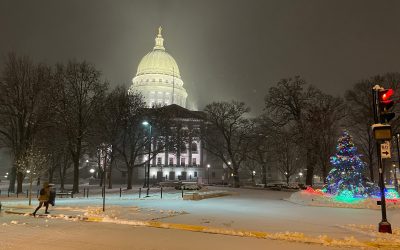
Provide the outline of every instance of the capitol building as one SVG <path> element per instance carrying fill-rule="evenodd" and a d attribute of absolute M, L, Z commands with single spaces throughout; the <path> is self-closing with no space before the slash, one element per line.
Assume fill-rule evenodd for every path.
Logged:
<path fill-rule="evenodd" d="M 132 80 L 132 84 L 129 89 L 129 93 L 142 93 L 147 107 L 161 109 L 162 113 L 168 113 L 171 118 L 170 125 L 175 130 L 179 131 L 180 135 L 173 135 L 176 136 L 191 135 L 181 141 L 186 144 L 173 149 L 166 147 L 154 157 L 150 160 L 150 171 L 146 171 L 145 163 L 143 167 L 135 168 L 134 177 L 140 184 L 147 175 L 151 183 L 156 183 L 164 181 L 173 181 L 182 180 L 203 182 L 216 177 L 217 171 L 214 164 L 208 158 L 203 146 L 203 143 L 200 137 L 200 133 L 205 123 L 205 113 L 200 111 L 189 110 L 187 102 L 188 93 L 185 89 L 178 65 L 174 58 L 167 52 L 164 46 L 164 39 L 162 35 L 162 28 L 160 27 L 155 38 L 155 45 L 152 50 L 143 57 L 138 66 L 136 74 Z M 151 151 L 158 149 L 155 140 L 151 146 Z M 141 162 L 147 162 L 147 155 L 138 160 Z M 153 136 L 157 138 L 157 131 L 153 131 Z M 211 163 L 214 168 L 209 169 Z"/>
<path fill-rule="evenodd" d="M 178 65 L 175 60 L 166 50 L 164 46 L 164 40 L 162 36 L 162 30 L 161 26 L 155 39 L 155 45 L 152 51 L 145 55 L 140 62 L 138 66 L 136 75 L 132 80 L 132 84 L 128 92 L 138 92 L 142 94 L 148 107 L 153 107 L 156 105 L 161 106 L 173 104 L 176 104 L 182 107 L 186 108 L 186 100 L 188 95 L 184 87 L 184 83 L 181 77 Z"/>

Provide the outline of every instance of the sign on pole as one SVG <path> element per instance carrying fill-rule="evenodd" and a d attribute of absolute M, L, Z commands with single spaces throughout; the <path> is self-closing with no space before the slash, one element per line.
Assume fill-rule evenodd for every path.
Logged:
<path fill-rule="evenodd" d="M 391 158 L 390 143 L 390 141 L 385 141 L 385 142 L 381 144 L 381 158 L 384 159 Z"/>

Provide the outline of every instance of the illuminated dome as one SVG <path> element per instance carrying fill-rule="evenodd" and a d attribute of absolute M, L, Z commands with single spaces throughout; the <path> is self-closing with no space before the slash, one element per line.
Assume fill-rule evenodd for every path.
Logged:
<path fill-rule="evenodd" d="M 136 76 L 147 74 L 161 74 L 168 75 L 172 76 L 173 75 L 178 78 L 180 78 L 179 68 L 176 62 L 172 56 L 164 50 L 156 49 L 144 56 L 140 63 L 138 67 Z"/>
<path fill-rule="evenodd" d="M 165 105 L 176 104 L 183 107 L 186 107 L 187 92 L 183 87 L 183 82 L 181 78 L 179 68 L 174 58 L 168 53 L 167 53 L 163 44 L 164 40 L 161 33 L 162 29 L 160 26 L 159 32 L 155 40 L 155 46 L 152 51 L 143 57 L 138 66 L 136 75 L 132 80 L 133 83 L 129 90 L 131 92 L 140 92 L 144 96 L 147 106 L 151 107 L 157 104 L 160 105 Z"/>

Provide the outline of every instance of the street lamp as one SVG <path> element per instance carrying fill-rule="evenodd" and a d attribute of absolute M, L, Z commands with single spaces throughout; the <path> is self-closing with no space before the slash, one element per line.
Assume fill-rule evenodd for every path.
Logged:
<path fill-rule="evenodd" d="M 94 175 L 95 169 L 92 168 L 88 171 L 92 174 L 91 178 L 94 178 L 93 173 Z"/>
<path fill-rule="evenodd" d="M 145 180 L 144 187 L 145 187 L 149 188 L 150 170 L 150 166 L 151 150 L 151 146 L 152 128 L 151 124 L 147 121 L 143 121 L 142 124 L 143 125 L 147 127 L 148 125 L 149 129 L 149 140 L 148 157 L 147 172 L 145 167 Z"/>
<path fill-rule="evenodd" d="M 254 184 L 254 177 L 256 173 L 256 171 L 254 169 L 252 172 L 252 181 Z"/>
<path fill-rule="evenodd" d="M 207 173 L 208 181 L 208 185 L 210 183 L 209 172 L 210 166 L 211 168 L 210 164 L 207 164 Z"/>

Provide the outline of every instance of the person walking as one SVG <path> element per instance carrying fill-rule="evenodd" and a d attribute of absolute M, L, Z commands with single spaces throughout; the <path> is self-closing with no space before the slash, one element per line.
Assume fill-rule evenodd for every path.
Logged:
<path fill-rule="evenodd" d="M 49 214 L 48 210 L 50 195 L 50 186 L 48 182 L 44 182 L 46 183 L 43 183 L 43 187 L 40 191 L 40 194 L 38 200 L 39 200 L 39 204 L 38 206 L 33 213 L 33 216 L 36 216 L 37 211 L 44 205 L 45 207 L 45 214 Z"/>

